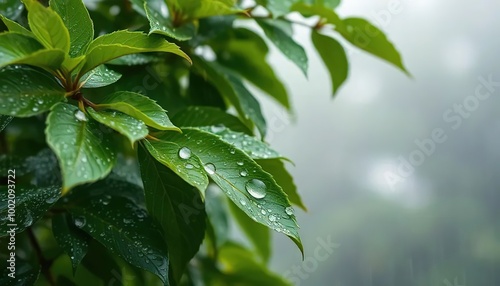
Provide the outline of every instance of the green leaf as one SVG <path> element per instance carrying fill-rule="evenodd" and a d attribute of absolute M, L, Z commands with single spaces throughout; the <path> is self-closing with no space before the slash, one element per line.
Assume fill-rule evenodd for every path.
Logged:
<path fill-rule="evenodd" d="M 5 0 L 0 2 L 0 15 L 2 15 L 8 18 L 12 19 L 16 19 L 22 14 L 23 10 L 23 5 L 21 1 L 22 0 Z"/>
<path fill-rule="evenodd" d="M 387 38 L 383 32 L 364 19 L 358 18 L 349 18 L 342 20 L 345 26 L 345 30 L 339 28 L 338 31 L 344 38 L 357 47 L 396 66 L 408 75 L 409 73 L 406 68 L 405 68 L 399 53 L 391 42 Z"/>
<path fill-rule="evenodd" d="M 258 0 L 257 2 L 266 7 L 271 13 L 274 18 L 277 18 L 285 15 L 289 13 L 290 12 L 290 8 L 295 1 L 293 0 Z"/>
<path fill-rule="evenodd" d="M 55 104 L 65 99 L 65 91 L 53 77 L 45 72 L 26 67 L 12 66 L 0 70 L 0 105 L 0 114 L 7 115 L 11 115 L 17 117 L 27 117 L 43 113 L 49 110 Z"/>
<path fill-rule="evenodd" d="M 234 243 L 229 243 L 222 247 L 219 256 L 219 260 L 224 270 L 224 279 L 227 283 L 227 285 L 248 285 L 271 286 L 287 286 L 291 285 L 278 275 L 269 271 L 265 265 L 256 261 L 255 256 L 252 252 Z"/>
<path fill-rule="evenodd" d="M 85 54 L 88 46 L 94 37 L 94 30 L 92 21 L 86 8 L 82 0 L 50 0 L 50 7 L 59 14 L 68 30 L 70 37 L 70 48 L 69 53 L 71 57 L 77 57 Z"/>
<path fill-rule="evenodd" d="M 333 10 L 335 8 L 340 4 L 340 0 L 302 0 L 300 1 L 308 4 L 313 5 L 314 5 L 323 9 Z"/>
<path fill-rule="evenodd" d="M 237 222 L 242 230 L 246 235 L 249 239 L 255 249 L 257 254 L 262 258 L 262 261 L 267 262 L 269 261 L 271 254 L 271 237 L 269 229 L 263 225 L 259 224 L 254 221 L 247 215 L 237 206 L 231 202 L 229 205 L 234 218 Z"/>
<path fill-rule="evenodd" d="M 287 92 L 284 86 L 271 67 L 267 62 L 266 57 L 269 51 L 266 43 L 260 36 L 249 30 L 243 28 L 234 30 L 235 37 L 230 39 L 219 51 L 218 61 L 223 65 L 237 72 L 260 89 L 275 99 L 286 108 L 290 110 L 290 104 Z"/>
<path fill-rule="evenodd" d="M 0 115 L 0 132 L 4 130 L 6 126 L 10 123 L 13 118 L 13 117 L 2 115 Z"/>
<path fill-rule="evenodd" d="M 99 109 L 111 109 L 120 111 L 142 121 L 147 125 L 160 130 L 170 130 L 179 131 L 179 128 L 173 125 L 163 108 L 159 106 L 156 102 L 145 96 L 137 93 L 129 92 L 117 92 L 105 97 L 96 107 Z"/>
<path fill-rule="evenodd" d="M 18 23 L 8 18 L 1 15 L 0 14 L 0 18 L 10 32 L 14 32 L 16 33 L 23 34 L 23 35 L 35 38 L 34 34 L 30 31 L 25 28 Z"/>
<path fill-rule="evenodd" d="M 25 187 L 18 184 L 9 184 L 14 187 L 0 186 L 0 238 L 9 235 L 8 231 L 14 227 L 16 233 L 20 233 L 43 217 L 43 216 L 49 209 L 59 198 L 61 194 L 60 188 L 55 186 L 49 187 L 35 188 Z M 9 204 L 13 203 L 15 204 L 15 215 L 13 216 L 9 215 Z M 7 180 L 17 181 L 17 176 L 9 176 Z M 6 173 L 5 175 L 15 175 L 15 171 Z M 11 198 L 13 194 L 15 194 L 15 199 Z"/>
<path fill-rule="evenodd" d="M 199 129 L 213 134 L 219 136 L 222 140 L 243 151 L 253 159 L 264 159 L 281 158 L 285 158 L 273 149 L 266 143 L 252 136 L 247 135 L 243 133 L 233 131 L 227 128 L 223 125 L 216 125 L 212 126 L 199 127 Z"/>
<path fill-rule="evenodd" d="M 163 0 L 149 0 L 144 2 L 144 9 L 150 24 L 150 34 L 157 34 L 167 36 L 180 41 L 186 41 L 191 39 L 195 34 L 195 26 L 191 23 L 187 23 L 179 27 L 174 27 L 171 19 L 165 15 L 162 15 L 161 11 L 167 11 L 168 8 Z"/>
<path fill-rule="evenodd" d="M 203 170 L 203 166 L 198 158 L 194 155 L 192 155 L 190 149 L 169 141 L 145 140 L 144 144 L 149 153 L 158 161 L 172 170 L 189 184 L 197 188 L 202 192 L 204 192 L 208 185 L 208 178 Z"/>
<path fill-rule="evenodd" d="M 265 171 L 270 173 L 276 181 L 282 188 L 287 195 L 291 203 L 300 207 L 305 211 L 308 211 L 300 196 L 298 192 L 297 187 L 294 182 L 293 178 L 285 167 L 285 163 L 278 159 L 266 159 L 264 160 L 255 160 Z"/>
<path fill-rule="evenodd" d="M 132 54 L 124 56 L 123 56 L 113 60 L 109 61 L 108 64 L 115 65 L 131 66 L 142 65 L 146 65 L 146 64 L 159 61 L 161 57 L 155 55 L 141 54 Z"/>
<path fill-rule="evenodd" d="M 139 207 L 131 201 L 121 197 L 114 197 L 110 199 L 108 204 L 104 205 L 99 197 L 92 197 L 71 206 L 70 211 L 73 216 L 75 225 L 87 233 L 113 253 L 121 257 L 129 263 L 137 267 L 148 271 L 158 276 L 165 285 L 168 285 L 168 257 L 164 242 L 160 234 L 156 231 L 157 227 L 152 223 L 145 210 Z"/>
<path fill-rule="evenodd" d="M 190 61 L 190 59 L 177 45 L 168 42 L 159 36 L 151 35 L 149 36 L 141 32 L 118 31 L 113 33 L 104 35 L 97 38 L 91 43 L 88 49 L 86 60 L 81 72 L 83 74 L 102 64 L 114 59 L 127 55 L 132 54 L 148 52 L 164 52 L 176 54 Z"/>
<path fill-rule="evenodd" d="M 144 122 L 128 115 L 120 112 L 114 111 L 101 111 L 97 112 L 92 108 L 88 106 L 87 110 L 91 117 L 97 121 L 118 132 L 128 138 L 132 145 L 137 141 L 144 138 L 148 135 L 148 129 Z"/>
<path fill-rule="evenodd" d="M 31 37 L 13 32 L 9 32 L 0 34 L 0 56 L 0 68 L 8 65 L 17 64 L 25 64 L 40 67 L 50 71 L 53 71 L 59 68 L 64 58 L 64 53 L 59 50 L 43 50 L 43 46 L 38 41 Z"/>
<path fill-rule="evenodd" d="M 243 121 L 249 129 L 253 130 L 254 123 L 263 137 L 266 131 L 266 124 L 259 103 L 238 78 L 228 70 L 216 63 L 211 62 L 207 62 L 201 59 L 194 58 L 195 66 L 200 69 L 200 73 L 207 78 L 218 88 L 220 93 L 229 101 L 234 105 Z"/>
<path fill-rule="evenodd" d="M 204 106 L 220 108 L 220 109 L 225 110 L 228 108 L 227 104 L 224 99 L 224 98 L 214 84 L 207 79 L 194 72 L 189 72 L 189 84 L 186 93 L 187 98 L 186 103 L 187 105 L 198 106 Z"/>
<path fill-rule="evenodd" d="M 194 256 L 198 251 L 204 237 L 205 231 L 205 221 L 206 217 L 204 204 L 200 196 L 200 192 L 185 182 L 166 167 L 160 164 L 144 151 L 139 154 L 142 175 L 144 186 L 147 209 L 152 218 L 161 225 L 168 247 L 171 268 L 174 274 L 175 280 L 179 281 L 185 270 L 187 264 Z"/>
<path fill-rule="evenodd" d="M 229 241 L 230 231 L 229 220 L 228 218 L 229 214 L 229 210 L 227 204 L 227 198 L 217 186 L 211 185 L 205 192 L 205 207 L 208 220 L 210 223 L 207 227 L 207 231 L 209 234 L 207 237 L 213 236 L 212 240 L 213 247 L 215 252 L 216 250 Z"/>
<path fill-rule="evenodd" d="M 66 54 L 70 51 L 70 37 L 69 32 L 60 16 L 50 8 L 44 7 L 42 4 L 35 0 L 25 0 L 24 2 L 28 10 L 28 19 L 31 30 L 42 44 L 47 48 L 60 49 Z"/>
<path fill-rule="evenodd" d="M 70 257 L 72 264 L 73 269 L 73 273 L 75 273 L 77 268 L 86 254 L 88 249 L 89 243 L 89 238 L 87 234 L 75 226 L 72 219 L 69 214 L 60 214 L 52 217 L 52 229 L 54 237 L 58 244 L 61 249 Z"/>
<path fill-rule="evenodd" d="M 236 0 L 204 0 L 184 1 L 180 1 L 172 0 L 176 7 L 176 10 L 180 11 L 181 14 L 189 16 L 187 18 L 196 19 L 203 18 L 207 17 L 225 15 L 238 13 L 243 11 L 235 7 Z"/>
<path fill-rule="evenodd" d="M 327 36 L 322 35 L 313 30 L 311 35 L 313 44 L 318 52 L 329 72 L 331 79 L 333 92 L 332 93 L 334 96 L 344 82 L 348 78 L 349 66 L 347 56 L 344 49 L 341 44 L 334 39 Z"/>
<path fill-rule="evenodd" d="M 235 131 L 244 133 L 248 135 L 252 135 L 252 132 L 236 117 L 220 109 L 211 107 L 191 106 L 175 114 L 172 120 L 177 126 L 184 127 L 194 127 L 216 125 L 223 125 L 230 129 Z"/>
<path fill-rule="evenodd" d="M 264 20 L 257 20 L 257 22 L 263 30 L 265 34 L 271 41 L 284 55 L 298 66 L 304 74 L 307 77 L 308 64 L 308 60 L 307 55 L 303 47 L 296 43 L 293 38 L 272 21 Z"/>
<path fill-rule="evenodd" d="M 104 65 L 101 65 L 85 74 L 80 80 L 80 82 L 83 83 L 82 88 L 97 88 L 107 86 L 112 84 L 118 81 L 122 76 L 122 75 L 108 68 Z"/>
<path fill-rule="evenodd" d="M 302 245 L 299 237 L 297 224 L 294 215 L 286 214 L 291 205 L 286 195 L 270 174 L 262 170 L 260 166 L 244 152 L 225 142 L 217 136 L 195 128 L 182 128 L 183 134 L 166 132 L 156 136 L 161 140 L 174 142 L 191 150 L 192 154 L 198 157 L 204 165 L 205 170 L 209 176 L 226 194 L 232 201 L 254 220 L 275 230 L 284 233 L 292 239 L 302 252 Z"/>
<path fill-rule="evenodd" d="M 314 16 L 320 16 L 326 23 L 334 25 L 336 29 L 341 31 L 345 30 L 344 24 L 340 18 L 333 9 L 329 9 L 323 6 L 319 5 L 310 5 L 303 3 L 297 3 L 292 6 L 292 11 L 296 11 L 307 17 Z"/>
<path fill-rule="evenodd" d="M 57 156 L 60 163 L 63 177 L 63 193 L 65 193 L 75 186 L 85 183 L 97 181 L 109 174 L 115 162 L 116 157 L 116 153 L 111 141 L 110 134 L 104 134 L 107 130 L 99 129 L 99 125 L 89 119 L 86 115 L 75 106 L 63 103 L 59 103 L 53 107 L 47 119 L 47 127 L 45 131 L 48 143 Z"/>

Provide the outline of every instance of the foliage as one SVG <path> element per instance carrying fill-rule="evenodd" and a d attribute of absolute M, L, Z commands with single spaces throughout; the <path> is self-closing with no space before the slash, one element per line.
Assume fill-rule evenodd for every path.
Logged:
<path fill-rule="evenodd" d="M 85 3 L 80 0 L 52 0 L 46 5 L 34 0 L 7 0 L 0 4 L 2 27 L 0 35 L 0 145 L 3 175 L 15 168 L 16 180 L 2 180 L 2 236 L 7 235 L 8 191 L 15 188 L 18 260 L 17 282 L 3 275 L 1 285 L 33 283 L 38 277 L 38 285 L 108 285 L 117 281 L 125 285 L 256 285 L 288 285 L 287 281 L 265 268 L 270 255 L 270 229 L 285 234 L 303 251 L 292 204 L 306 209 L 282 161 L 287 159 L 264 142 L 267 126 L 260 105 L 248 86 L 257 87 L 287 109 L 292 109 L 286 88 L 267 61 L 271 43 L 307 76 L 308 60 L 306 51 L 293 37 L 294 22 L 288 15 L 296 12 L 317 23 L 310 27 L 313 44 L 331 76 L 333 93 L 337 92 L 348 76 L 348 63 L 343 44 L 348 42 L 405 70 L 398 52 L 382 33 L 365 20 L 356 18 L 341 19 L 334 11 L 340 1 L 280 1 L 272 0 L 243 3 L 230 0 L 132 0 L 128 1 L 106 0 Z M 229 229 L 234 220 L 248 237 L 248 243 L 238 243 Z M 251 28 L 242 28 L 239 22 L 255 22 Z"/>

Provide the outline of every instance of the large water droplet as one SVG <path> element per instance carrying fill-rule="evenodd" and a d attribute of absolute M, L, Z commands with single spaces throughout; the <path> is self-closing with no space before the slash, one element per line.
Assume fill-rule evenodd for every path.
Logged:
<path fill-rule="evenodd" d="M 208 163 L 204 165 L 204 168 L 207 173 L 212 175 L 213 174 L 215 173 L 216 169 L 215 165 L 211 163 Z"/>
<path fill-rule="evenodd" d="M 79 228 L 80 228 L 84 227 L 86 223 L 86 219 L 83 217 L 78 217 L 74 219 L 74 224 Z"/>
<path fill-rule="evenodd" d="M 294 209 L 291 207 L 286 207 L 285 209 L 285 213 L 290 216 L 294 214 Z"/>
<path fill-rule="evenodd" d="M 77 120 L 87 122 L 85 121 L 89 121 L 88 120 L 86 116 L 81 110 L 76 110 L 74 114 Z"/>
<path fill-rule="evenodd" d="M 189 148 L 185 147 L 184 147 L 180 149 L 178 154 L 180 158 L 187 160 L 188 159 L 191 157 L 191 150 Z"/>
<path fill-rule="evenodd" d="M 265 183 L 260 180 L 256 179 L 251 179 L 253 180 L 249 180 L 246 184 L 245 187 L 248 193 L 253 197 L 257 199 L 261 199 L 265 197 L 266 195 L 266 187 Z"/>

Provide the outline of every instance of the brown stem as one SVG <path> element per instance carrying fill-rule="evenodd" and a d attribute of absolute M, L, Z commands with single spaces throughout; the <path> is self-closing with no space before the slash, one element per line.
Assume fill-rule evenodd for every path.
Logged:
<path fill-rule="evenodd" d="M 37 255 L 41 269 L 41 271 L 46 278 L 48 280 L 49 284 L 55 286 L 56 284 L 51 272 L 50 271 L 50 267 L 52 263 L 52 261 L 48 260 L 46 260 L 43 256 L 41 248 L 35 236 L 31 227 L 30 226 L 27 230 L 28 237 L 32 246 L 34 249 Z"/>
<path fill-rule="evenodd" d="M 98 106 L 86 98 L 82 96 L 81 98 L 84 104 L 93 108 L 94 109 L 98 108 L 96 107 Z"/>
<path fill-rule="evenodd" d="M 145 137 L 145 138 L 149 140 L 157 141 L 161 141 L 161 140 L 149 134 Z"/>

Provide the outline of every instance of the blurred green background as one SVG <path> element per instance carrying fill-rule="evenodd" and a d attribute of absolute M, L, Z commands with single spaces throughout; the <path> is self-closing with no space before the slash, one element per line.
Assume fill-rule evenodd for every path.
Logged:
<path fill-rule="evenodd" d="M 308 80 L 282 56 L 276 52 L 270 58 L 293 95 L 295 115 L 288 116 L 272 102 L 265 104 L 271 144 L 294 161 L 296 166 L 289 166 L 309 211 L 305 213 L 297 211 L 306 251 L 304 263 L 292 243 L 285 236 L 275 235 L 272 267 L 299 285 L 364 286 L 475 286 L 500 285 L 500 178 L 498 174 L 500 153 L 500 119 L 497 114 L 500 109 L 500 87 L 492 87 L 490 98 L 483 100 L 475 100 L 476 87 L 481 84 L 480 77 L 500 82 L 500 36 L 498 32 L 500 1 L 482 0 L 472 2 L 445 0 L 352 0 L 341 3 L 339 15 L 365 17 L 384 30 L 400 51 L 413 78 L 409 78 L 393 67 L 355 49 L 350 50 L 350 79 L 335 98 L 331 99 L 328 74 L 311 47 L 307 47 L 311 62 Z M 418 157 L 419 148 L 415 141 L 429 139 L 436 128 L 442 132 L 441 141 L 422 158 Z M 409 161 L 411 155 L 418 164 L 404 176 L 398 170 L 404 158 Z M 310 43 L 307 30 L 297 26 L 297 40 L 302 43 Z M 330 241 L 335 249 L 329 253 L 322 245 Z M 453 108 L 465 102 L 463 115 Z"/>

